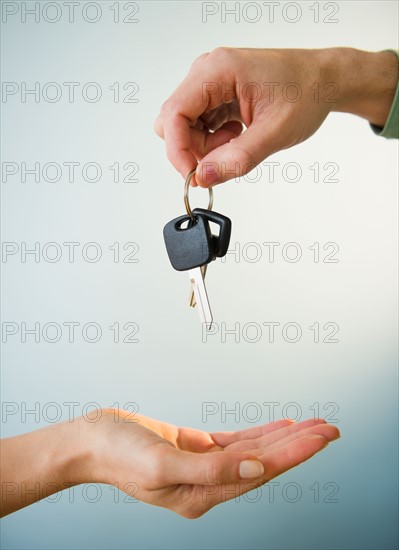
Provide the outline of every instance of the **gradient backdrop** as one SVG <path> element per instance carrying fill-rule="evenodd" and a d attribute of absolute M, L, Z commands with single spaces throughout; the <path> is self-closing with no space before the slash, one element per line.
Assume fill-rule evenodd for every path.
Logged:
<path fill-rule="evenodd" d="M 269 163 L 241 180 L 215 188 L 215 209 L 233 218 L 232 254 L 210 266 L 207 283 L 216 325 L 213 334 L 203 337 L 197 313 L 187 307 L 188 279 L 170 267 L 163 244 L 162 227 L 169 219 L 184 213 L 182 179 L 167 160 L 163 143 L 152 131 L 160 106 L 185 75 L 195 57 L 218 46 L 318 48 L 342 45 L 377 51 L 398 45 L 398 5 L 395 1 L 276 2 L 273 18 L 266 2 L 97 2 L 81 2 L 74 9 L 65 2 L 2 2 L 2 75 L 4 90 L 2 108 L 2 217 L 3 261 L 2 313 L 3 345 L 1 375 L 3 437 L 23 433 L 68 417 L 72 401 L 77 416 L 98 405 L 137 408 L 146 415 L 211 431 L 243 428 L 284 416 L 304 419 L 319 414 L 338 424 L 343 438 L 307 463 L 275 480 L 275 485 L 218 507 L 194 522 L 166 510 L 125 500 L 125 495 L 105 486 L 80 487 L 6 517 L 1 523 L 1 544 L 4 549 L 203 549 L 397 549 L 397 343 L 396 304 L 398 143 L 375 136 L 363 119 L 341 114 L 332 115 L 315 136 L 296 148 L 274 155 L 275 173 L 271 178 Z M 193 204 L 206 205 L 206 191 L 196 190 L 191 195 Z M 264 243 L 277 242 L 273 263 Z M 70 343 L 67 323 L 75 323 L 75 336 Z M 271 342 L 268 325 L 279 322 Z M 26 333 L 36 325 L 37 335 Z M 25 252 L 36 247 L 37 256 Z M 36 87 L 37 95 L 24 93 Z"/>

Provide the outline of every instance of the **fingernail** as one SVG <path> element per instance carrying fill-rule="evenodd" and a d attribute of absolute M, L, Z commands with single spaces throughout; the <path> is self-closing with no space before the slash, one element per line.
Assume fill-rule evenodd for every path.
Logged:
<path fill-rule="evenodd" d="M 240 463 L 239 470 L 240 477 L 244 479 L 251 479 L 260 477 L 264 472 L 264 468 L 261 462 L 254 460 L 245 460 Z"/>
<path fill-rule="evenodd" d="M 213 163 L 204 163 L 197 168 L 196 174 L 201 181 L 205 184 L 209 186 L 220 182 L 220 176 L 215 167 Z"/>

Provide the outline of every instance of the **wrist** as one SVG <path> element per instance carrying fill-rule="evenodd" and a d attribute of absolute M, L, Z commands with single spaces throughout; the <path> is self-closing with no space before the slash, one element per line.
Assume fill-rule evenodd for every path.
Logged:
<path fill-rule="evenodd" d="M 324 63 L 325 71 L 331 80 L 338 85 L 338 102 L 333 106 L 334 111 L 351 113 L 362 117 L 378 126 L 384 126 L 388 116 L 394 97 L 398 79 L 398 60 L 394 53 L 388 51 L 376 52 L 367 52 L 349 48 L 333 48 L 324 51 Z"/>
<path fill-rule="evenodd" d="M 86 416 L 77 419 L 80 436 L 80 450 L 70 462 L 69 469 L 75 478 L 79 478 L 79 483 L 85 483 L 89 482 L 113 484 L 115 473 L 114 455 L 115 449 L 118 445 L 117 426 L 119 418 L 116 410 L 110 409 L 98 409 L 93 411 Z"/>
<path fill-rule="evenodd" d="M 77 419 L 72 422 L 66 422 L 18 436 L 3 440 L 1 445 L 2 479 L 1 489 L 6 492 L 1 497 L 1 515 L 5 515 L 35 502 L 50 495 L 91 479 L 92 461 L 93 455 L 90 447 L 81 436 L 82 430 L 82 419 Z M 7 494 L 7 482 L 18 486 L 18 490 Z"/>
<path fill-rule="evenodd" d="M 84 417 L 79 417 L 70 422 L 65 422 L 54 427 L 57 431 L 57 435 L 52 437 L 50 441 L 54 443 L 48 446 L 47 459 L 53 472 L 52 476 L 60 486 L 65 485 L 60 490 L 69 486 L 90 482 L 95 480 L 96 476 L 96 459 L 94 446 L 89 435 L 90 433 L 88 423 Z"/>

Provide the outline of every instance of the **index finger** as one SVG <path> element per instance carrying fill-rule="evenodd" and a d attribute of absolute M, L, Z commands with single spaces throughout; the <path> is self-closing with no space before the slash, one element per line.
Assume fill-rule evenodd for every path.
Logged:
<path fill-rule="evenodd" d="M 163 124 L 164 135 L 167 157 L 172 164 L 185 179 L 190 172 L 197 167 L 197 160 L 191 149 L 192 134 L 191 121 L 186 117 L 180 113 L 176 113 L 166 117 Z"/>
<path fill-rule="evenodd" d="M 204 63 L 209 54 L 205 54 L 195 61 L 189 73 L 171 96 L 163 105 L 155 126 L 156 131 L 165 141 L 168 159 L 184 178 L 197 164 L 197 159 L 192 150 L 194 128 L 200 116 L 206 112 L 216 108 L 223 103 L 222 87 L 219 82 L 217 63 L 208 65 Z M 226 75 L 223 76 L 224 84 L 232 85 L 226 81 Z M 234 90 L 234 81 L 232 87 Z"/>

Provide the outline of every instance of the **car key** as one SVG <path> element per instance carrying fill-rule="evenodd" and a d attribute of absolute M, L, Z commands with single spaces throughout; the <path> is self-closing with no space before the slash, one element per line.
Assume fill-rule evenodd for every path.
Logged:
<path fill-rule="evenodd" d="M 189 270 L 189 274 L 190 280 L 192 287 L 192 292 L 194 296 L 196 306 L 198 303 L 198 308 L 201 322 L 205 324 L 207 330 L 211 330 L 213 318 L 206 289 L 202 268 L 198 267 L 193 269 Z"/>
<path fill-rule="evenodd" d="M 187 215 L 181 216 L 172 220 L 166 224 L 163 231 L 165 244 L 170 261 L 174 269 L 181 271 L 188 271 L 190 280 L 199 311 L 201 321 L 206 324 L 206 328 L 209 330 L 212 324 L 212 314 L 203 277 L 201 267 L 212 261 L 214 257 L 213 240 L 208 220 L 200 214 L 193 215 Z M 187 222 L 187 227 L 182 226 Z"/>
<path fill-rule="evenodd" d="M 212 239 L 213 261 L 217 257 L 222 257 L 226 255 L 230 241 L 232 224 L 230 219 L 227 217 L 214 211 L 197 208 L 192 211 L 193 216 L 200 215 L 206 218 L 210 222 L 216 223 L 219 227 L 219 236 L 212 235 Z M 190 307 L 195 307 L 196 303 L 195 294 L 193 289 L 190 294 L 189 303 Z M 208 264 L 204 264 L 201 269 L 204 281 Z"/>
<path fill-rule="evenodd" d="M 189 306 L 191 307 L 195 307 L 196 305 L 196 301 L 194 292 L 192 288 L 190 289 L 189 300 Z M 205 281 L 206 271 L 207 273 L 207 268 L 208 264 L 203 265 L 205 266 L 201 266 L 201 270 L 204 281 Z"/>

